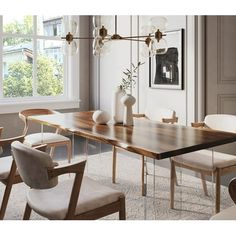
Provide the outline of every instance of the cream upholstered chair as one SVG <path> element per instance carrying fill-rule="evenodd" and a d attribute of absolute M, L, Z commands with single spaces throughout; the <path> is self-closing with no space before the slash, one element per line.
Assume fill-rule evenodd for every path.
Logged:
<path fill-rule="evenodd" d="M 27 184 L 30 188 L 27 194 L 27 202 L 24 215 L 24 219 L 29 219 L 32 209 L 39 214 L 49 219 L 58 219 L 56 220 L 68 219 L 72 220 L 77 219 L 82 219 L 86 220 L 91 219 L 97 219 L 116 212 L 119 212 L 119 219 L 125 219 L 125 198 L 124 194 L 118 191 L 102 185 L 87 177 L 83 176 L 86 161 L 79 162 L 62 166 L 54 166 L 49 154 L 33 149 L 26 145 L 16 141 L 12 143 L 12 149 L 13 157 L 15 161 L 20 175 L 25 184 Z M 58 176 L 62 175 L 68 173 L 74 173 L 76 177 L 62 181 L 58 181 Z"/>
<path fill-rule="evenodd" d="M 46 109 L 26 109 L 28 110 L 24 110 L 19 113 L 19 117 L 23 120 L 24 124 L 24 129 L 23 133 L 25 136 L 24 143 L 32 147 L 37 146 L 43 144 L 47 144 L 48 147 L 51 147 L 50 154 L 52 158 L 54 153 L 54 148 L 57 146 L 66 146 L 67 148 L 67 154 L 68 162 L 70 162 L 72 154 L 71 145 L 71 139 L 60 134 L 60 129 L 56 129 L 55 133 L 46 132 L 40 133 L 27 134 L 28 128 L 29 130 L 29 125 L 28 116 L 39 115 L 44 115 L 57 114 L 58 112 L 52 110 Z"/>
<path fill-rule="evenodd" d="M 182 168 L 186 168 L 200 173 L 202 178 L 203 188 L 206 195 L 207 195 L 207 187 L 205 181 L 205 174 L 210 176 L 214 175 L 216 184 L 215 189 L 215 213 L 218 213 L 220 210 L 220 192 L 221 176 L 231 172 L 236 172 L 236 156 L 228 154 L 217 152 L 213 152 L 209 150 L 202 150 L 182 155 L 173 157 L 171 159 L 171 176 L 170 199 L 170 208 L 174 208 L 174 182 L 176 178 L 175 167 L 178 166 Z M 193 127 L 210 129 L 229 132 L 236 132 L 236 116 L 232 115 L 220 114 L 214 114 L 212 115 L 207 115 L 204 120 L 204 122 L 196 123 L 191 124 Z"/>
<path fill-rule="evenodd" d="M 0 157 L 0 180 L 5 186 L 3 197 L 1 204 L 0 213 L 0 219 L 1 221 L 4 217 L 10 194 L 12 187 L 12 185 L 21 182 L 21 178 L 20 177 L 16 172 L 16 166 L 12 156 L 2 156 L 4 157 Z M 23 142 L 24 136 L 22 136 L 24 135 L 12 138 L 0 139 L 0 146 L 3 150 L 8 146 L 10 146 L 12 142 L 17 140 Z"/>
<path fill-rule="evenodd" d="M 157 108 L 153 109 L 153 108 L 149 102 L 147 106 L 146 105 L 145 113 L 143 114 L 134 114 L 134 117 L 137 118 L 147 119 L 152 121 L 156 121 L 160 122 L 173 124 L 177 122 L 178 122 L 178 117 L 176 117 L 176 113 L 174 110 L 166 108 Z M 146 187 L 144 182 L 145 174 L 145 158 L 146 157 L 142 156 L 142 167 L 141 176 L 142 196 L 145 196 L 146 194 Z M 117 153 L 117 149 L 114 145 L 113 147 L 113 163 L 112 178 L 112 182 L 115 183 L 116 181 L 116 165 Z"/>
<path fill-rule="evenodd" d="M 228 207 L 230 208 L 225 209 L 211 217 L 210 220 L 236 220 L 236 205 L 232 205 L 234 206 Z M 229 192 L 230 195 L 235 204 L 236 204 L 236 178 L 234 178 L 230 183 L 228 188 Z"/>

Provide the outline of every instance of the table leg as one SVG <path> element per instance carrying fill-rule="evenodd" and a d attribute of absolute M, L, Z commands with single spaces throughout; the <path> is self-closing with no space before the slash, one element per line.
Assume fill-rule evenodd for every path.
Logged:
<path fill-rule="evenodd" d="M 153 206 L 155 219 L 154 217 L 155 221 L 157 218 L 157 213 L 156 204 L 157 206 L 156 201 L 156 174 L 155 161 L 157 160 L 153 159 Z"/>
<path fill-rule="evenodd" d="M 142 172 L 141 176 L 142 190 L 142 196 L 146 196 L 147 192 L 147 166 L 146 157 L 144 156 L 142 156 Z"/>

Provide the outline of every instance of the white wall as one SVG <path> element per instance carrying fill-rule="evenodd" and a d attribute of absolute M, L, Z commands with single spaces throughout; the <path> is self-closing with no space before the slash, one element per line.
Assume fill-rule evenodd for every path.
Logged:
<path fill-rule="evenodd" d="M 148 58 L 144 65 L 140 67 L 138 85 L 132 93 L 136 97 L 137 101 L 135 108 L 136 112 L 142 113 L 144 112 L 147 100 L 147 94 L 151 95 L 152 99 L 156 101 L 156 107 L 167 107 L 175 110 L 179 119 L 179 123 L 184 125 L 189 123 L 195 119 L 195 48 L 195 28 L 194 17 L 188 16 L 166 16 L 168 21 L 167 31 L 183 28 L 184 30 L 184 71 L 183 69 L 184 77 L 184 90 L 152 89 L 148 87 L 149 74 L 148 67 Z M 131 44 L 128 40 L 123 42 L 115 42 L 113 43 L 110 55 L 106 55 L 100 58 L 100 71 L 99 75 L 100 85 L 100 109 L 102 109 L 111 112 L 111 97 L 113 89 L 120 83 L 122 76 L 122 72 L 125 68 L 129 68 L 131 60 L 135 65 L 139 61 L 144 61 L 140 54 L 141 48 L 141 43 L 137 44 L 135 41 Z M 141 26 L 146 24 L 146 23 L 151 16 L 118 16 L 118 33 L 124 36 L 127 35 L 134 35 L 141 32 Z"/>

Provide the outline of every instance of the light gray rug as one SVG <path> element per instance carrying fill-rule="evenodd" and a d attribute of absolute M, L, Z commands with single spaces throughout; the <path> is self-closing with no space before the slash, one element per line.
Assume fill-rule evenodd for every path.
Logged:
<path fill-rule="evenodd" d="M 105 185 L 118 189 L 125 193 L 126 197 L 126 202 L 127 220 L 141 220 L 145 219 L 152 220 L 156 219 L 165 220 L 177 220 L 181 219 L 188 220 L 200 220 L 209 219 L 212 214 L 214 203 L 212 193 L 214 187 L 212 183 L 208 183 L 209 197 L 204 196 L 201 184 L 200 179 L 192 176 L 182 174 L 178 174 L 180 186 L 176 187 L 175 208 L 174 210 L 169 209 L 169 169 L 157 166 L 155 168 L 155 172 L 156 176 L 155 181 L 155 192 L 153 189 L 153 175 L 148 176 L 148 192 L 147 197 L 142 197 L 140 181 L 141 177 L 141 159 L 132 157 L 122 154 L 118 154 L 117 167 L 117 184 L 111 184 L 111 174 L 112 158 L 111 151 L 97 155 L 89 156 L 86 167 L 85 174 Z M 13 186 L 12 192 L 6 212 L 5 219 L 14 220 L 22 219 L 25 205 L 25 195 L 28 188 L 22 183 Z M 222 190 L 221 194 L 222 198 L 221 203 L 221 210 L 234 204 L 228 194 L 227 188 L 222 186 Z M 37 220 L 45 219 L 32 212 L 31 219 Z M 118 219 L 118 214 L 114 214 L 104 218 L 108 220 Z M 153 170 L 153 165 L 148 162 L 148 168 L 150 174 Z M 1 183 L 0 188 L 0 196 L 2 200 L 3 186 Z M 155 194 L 155 201 L 153 197 Z"/>

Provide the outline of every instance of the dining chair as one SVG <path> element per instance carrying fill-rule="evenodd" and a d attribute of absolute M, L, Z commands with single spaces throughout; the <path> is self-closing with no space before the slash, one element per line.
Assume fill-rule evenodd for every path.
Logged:
<path fill-rule="evenodd" d="M 24 143 L 32 147 L 37 146 L 41 144 L 47 144 L 47 146 L 51 148 L 50 151 L 50 156 L 53 157 L 55 147 L 60 146 L 66 146 L 67 148 L 67 154 L 68 162 L 70 163 L 72 155 L 72 151 L 71 149 L 72 147 L 70 138 L 67 137 L 60 134 L 61 131 L 58 127 L 55 132 L 56 133 L 48 132 L 28 134 L 27 134 L 29 127 L 29 123 L 28 118 L 29 116 L 40 115 L 45 115 L 58 114 L 59 112 L 53 110 L 45 109 L 29 109 L 19 112 L 19 117 L 23 120 L 24 124 L 24 128 L 23 133 L 25 136 Z"/>
<path fill-rule="evenodd" d="M 170 208 L 174 209 L 174 195 L 175 187 L 174 183 L 176 178 L 175 168 L 178 167 L 184 168 L 195 171 L 201 174 L 203 189 L 206 196 L 207 194 L 207 188 L 205 180 L 205 175 L 211 176 L 213 175 L 215 179 L 215 213 L 218 213 L 220 210 L 220 196 L 221 176 L 231 172 L 236 172 L 236 156 L 209 150 L 202 150 L 198 151 L 189 153 L 182 155 L 176 156 L 171 158 L 171 173 L 170 196 Z M 236 116 L 232 115 L 222 114 L 214 114 L 205 116 L 204 122 L 192 123 L 192 127 L 211 130 L 213 132 L 215 130 L 227 132 L 236 132 Z"/>
<path fill-rule="evenodd" d="M 21 178 L 20 177 L 16 171 L 16 166 L 12 156 L 3 156 L 1 157 L 0 158 L 0 181 L 5 185 L 5 189 L 3 195 L 0 211 L 0 220 L 3 220 L 6 210 L 11 191 L 12 187 L 12 185 L 21 182 Z M 15 137 L 11 138 L 0 139 L 0 146 L 3 149 L 10 147 L 11 143 L 15 141 L 19 141 L 23 142 L 24 138 L 23 134 L 22 136 Z"/>
<path fill-rule="evenodd" d="M 153 107 L 149 106 L 147 106 L 144 114 L 134 114 L 133 116 L 136 118 L 141 118 L 146 120 L 155 121 L 166 123 L 174 124 L 174 123 L 178 122 L 178 117 L 176 117 L 176 113 L 174 110 L 166 108 L 159 108 L 153 109 Z M 141 158 L 142 162 L 141 175 L 141 188 L 142 196 L 145 196 L 146 194 L 145 175 L 145 170 L 146 166 L 145 161 L 145 156 L 142 155 Z M 113 157 L 112 176 L 112 182 L 115 183 L 116 183 L 116 165 L 117 153 L 117 149 L 114 145 L 113 147 Z"/>
<path fill-rule="evenodd" d="M 77 163 L 54 166 L 49 154 L 34 149 L 17 141 L 12 143 L 12 149 L 13 157 L 16 163 L 18 171 L 24 183 L 30 187 L 27 194 L 27 202 L 23 219 L 28 221 L 32 210 L 45 218 L 57 220 L 73 220 L 77 219 L 82 220 L 91 220 L 100 218 L 114 213 L 119 212 L 119 220 L 126 220 L 125 203 L 125 195 L 121 192 L 102 185 L 95 181 L 83 175 L 86 161 L 77 162 Z M 59 181 L 57 177 L 69 173 L 74 173 L 76 176 Z"/>
<path fill-rule="evenodd" d="M 236 220 L 236 205 L 234 205 L 230 207 L 226 209 L 225 209 L 218 213 L 214 215 L 209 219 L 212 220 Z M 234 203 L 236 204 L 236 178 L 235 178 L 231 180 L 229 184 L 228 189 L 230 196 Z"/>

